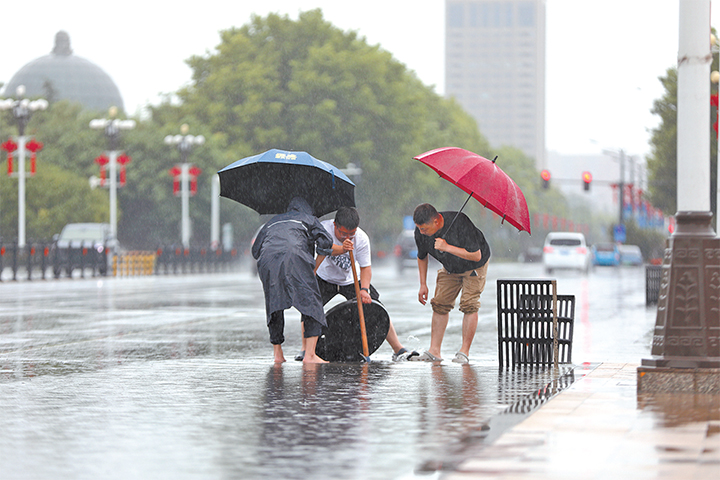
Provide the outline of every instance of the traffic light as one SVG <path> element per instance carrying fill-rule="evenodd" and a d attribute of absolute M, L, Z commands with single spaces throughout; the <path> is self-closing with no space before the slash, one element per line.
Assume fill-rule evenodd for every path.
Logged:
<path fill-rule="evenodd" d="M 590 172 L 586 171 L 585 170 L 582 174 L 582 178 L 584 191 L 589 191 L 590 189 L 590 185 L 592 181 L 592 176 Z"/>
<path fill-rule="evenodd" d="M 548 189 L 549 187 L 551 175 L 549 171 L 545 169 L 541 171 L 541 173 L 542 185 L 543 189 Z"/>

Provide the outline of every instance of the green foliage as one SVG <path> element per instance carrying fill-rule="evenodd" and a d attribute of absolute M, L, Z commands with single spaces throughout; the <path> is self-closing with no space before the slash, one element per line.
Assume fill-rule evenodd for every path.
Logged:
<path fill-rule="evenodd" d="M 59 233 L 66 223 L 77 222 L 107 222 L 109 215 L 109 202 L 106 194 L 98 190 L 91 190 L 88 180 L 75 175 L 58 166 L 39 162 L 36 176 L 26 178 L 26 237 L 28 241 L 47 241 L 55 233 Z M 18 180 L 4 175 L 0 179 L 0 197 L 2 201 L 0 208 L 0 225 L 3 241 L 10 242 L 18 238 Z"/>
<path fill-rule="evenodd" d="M 666 236 L 661 230 L 655 229 L 640 228 L 634 220 L 630 219 L 625 221 L 626 235 L 626 240 L 624 243 L 628 245 L 635 245 L 639 246 L 646 261 L 653 259 L 662 259 L 666 238 Z M 613 238 L 613 232 L 612 227 L 608 227 L 608 232 L 609 238 Z"/>
<path fill-rule="evenodd" d="M 662 98 L 655 101 L 653 106 L 652 113 L 660 116 L 660 123 L 657 128 L 653 129 L 650 142 L 651 148 L 651 154 L 647 157 L 649 190 L 651 204 L 669 214 L 674 214 L 677 209 L 677 180 L 676 176 L 677 160 L 677 72 L 676 68 L 669 68 L 665 77 L 659 78 L 665 89 L 665 93 Z"/>
<path fill-rule="evenodd" d="M 542 190 L 534 161 L 515 148 L 492 150 L 473 119 L 453 100 L 440 97 L 389 53 L 357 36 L 356 32 L 344 32 L 325 21 L 319 9 L 299 14 L 298 21 L 274 14 L 253 18 L 248 25 L 220 32 L 220 43 L 213 52 L 187 60 L 192 70 L 192 83 L 171 95 L 160 105 L 148 107 L 150 118 L 139 120 L 136 129 L 122 132 L 119 147 L 133 158 L 127 169 L 127 185 L 118 191 L 120 243 L 128 248 L 147 249 L 180 239 L 181 200 L 174 197 L 169 169 L 181 161 L 178 150 L 163 143 L 164 136 L 179 134 L 181 124 L 188 123 L 192 135 L 204 134 L 207 143 L 194 147 L 186 160 L 201 169 L 197 195 L 189 200 L 194 244 L 207 244 L 210 240 L 211 181 L 215 172 L 234 161 L 272 148 L 305 151 L 342 169 L 350 162 L 362 169 L 362 175 L 356 178 L 356 201 L 362 216 L 362 226 L 372 236 L 375 249 L 389 250 L 402 224 L 402 216 L 411 214 L 417 204 L 430 201 L 440 210 L 459 209 L 467 195 L 412 157 L 439 147 L 458 146 L 492 159 L 497 153 L 499 166 L 517 182 L 526 197 L 530 210 L 568 218 L 576 214 L 588 218 L 587 211 L 571 207 L 557 189 Z M 107 189 L 90 190 L 86 179 L 100 170 L 94 160 L 108 148 L 103 133 L 89 129 L 89 121 L 99 115 L 67 102 L 58 102 L 33 118 L 27 132 L 46 144 L 38 159 L 38 175 L 29 182 L 28 225 L 39 238 L 47 238 L 69 221 L 105 221 L 109 215 Z M 515 256 L 532 241 L 509 225 L 500 226 L 500 219 L 472 200 L 466 211 L 487 235 L 496 257 Z M 232 223 L 238 245 L 246 245 L 259 224 L 267 220 L 248 208 L 224 198 L 220 200 L 222 222 Z M 3 234 L 13 231 L 12 184 L 13 180 L 1 180 L 0 224 Z M 0 118 L 0 136 L 16 133 L 10 119 Z M 545 232 L 535 232 L 532 243 L 541 244 Z"/>
<path fill-rule="evenodd" d="M 362 176 L 356 179 L 356 201 L 363 214 L 363 226 L 377 238 L 389 241 L 399 229 L 404 214 L 410 214 L 416 205 L 424 201 L 462 198 L 454 188 L 437 181 L 437 175 L 411 157 L 440 146 L 456 145 L 479 152 L 489 151 L 488 143 L 480 134 L 473 119 L 454 102 L 442 99 L 387 52 L 368 44 L 354 33 L 344 33 L 324 20 L 319 9 L 299 14 L 298 21 L 272 14 L 265 18 L 254 17 L 249 25 L 221 32 L 221 43 L 213 54 L 191 58 L 188 63 L 193 70 L 193 84 L 178 93 L 183 103 L 179 110 L 200 120 L 239 158 L 274 148 L 306 151 L 341 168 L 352 162 L 362 169 Z M 244 230 L 257 225 L 250 221 Z"/>
<path fill-rule="evenodd" d="M 33 177 L 29 174 L 30 157 L 26 155 L 26 193 L 25 197 L 26 237 L 28 241 L 48 241 L 53 234 L 58 233 L 67 222 L 107 222 L 109 215 L 108 198 L 102 192 L 91 190 L 88 180 L 89 172 L 88 166 L 93 160 L 87 151 L 77 147 L 82 142 L 91 140 L 86 134 L 88 118 L 82 116 L 80 107 L 64 101 L 52 105 L 46 112 L 37 112 L 32 116 L 25 133 L 29 139 L 34 136 L 45 145 L 37 155 L 37 173 Z M 0 235 L 5 242 L 17 240 L 18 230 L 18 178 L 0 175 Z M 17 128 L 9 111 L 0 116 L 0 138 L 17 138 Z M 18 169 L 18 155 L 16 150 L 14 170 Z M 6 161 L 4 151 L 2 160 Z M 8 168 L 5 162 L 3 168 Z"/>

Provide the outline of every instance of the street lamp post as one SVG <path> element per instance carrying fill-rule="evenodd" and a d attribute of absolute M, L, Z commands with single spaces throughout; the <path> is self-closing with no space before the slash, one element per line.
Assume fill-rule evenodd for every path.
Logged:
<path fill-rule="evenodd" d="M 613 150 L 603 150 L 603 154 L 605 154 L 617 158 L 619 162 L 620 170 L 618 186 L 618 200 L 619 206 L 618 227 L 620 230 L 624 230 L 624 195 L 625 185 L 624 181 L 625 173 L 625 151 L 620 148 L 617 152 Z"/>
<path fill-rule="evenodd" d="M 190 245 L 190 236 L 189 199 L 191 193 L 189 186 L 191 179 L 193 179 L 201 172 L 198 168 L 191 165 L 187 160 L 193 146 L 204 144 L 205 138 L 201 135 L 194 136 L 188 134 L 189 127 L 186 123 L 181 126 L 181 134 L 175 135 L 168 135 L 163 139 L 167 145 L 176 146 L 181 156 L 181 163 L 179 171 L 177 173 L 180 178 L 181 214 L 181 237 L 183 246 L 186 250 Z M 176 171 L 174 168 L 171 173 Z"/>
<path fill-rule="evenodd" d="M 117 114 L 117 107 L 112 106 L 109 110 L 109 118 L 94 119 L 90 121 L 89 125 L 91 129 L 103 130 L 108 141 L 109 149 L 108 153 L 109 179 L 110 219 L 110 234 L 113 239 L 117 239 L 117 171 L 118 145 L 121 130 L 129 130 L 134 128 L 137 123 L 133 120 L 122 120 L 114 118 Z"/>
<path fill-rule="evenodd" d="M 710 86 L 708 81 L 712 57 L 709 43 L 710 31 L 710 0 L 680 0 L 677 99 L 677 196 L 676 229 L 666 243 L 656 321 L 651 350 L 651 358 L 642 360 L 642 365 L 638 369 L 637 393 L 676 391 L 704 394 L 706 385 L 716 385 L 720 379 L 720 349 L 717 332 L 718 311 L 717 288 L 720 284 L 717 272 L 720 268 L 720 240 L 711 227 L 710 195 L 707 187 L 710 182 Z"/>
<path fill-rule="evenodd" d="M 12 109 L 13 116 L 17 124 L 19 130 L 18 143 L 18 170 L 17 174 L 18 180 L 18 248 L 24 247 L 26 243 L 25 220 L 25 180 L 26 176 L 25 167 L 25 156 L 26 146 L 25 129 L 33 112 L 40 110 L 45 110 L 48 106 L 47 100 L 43 99 L 30 100 L 24 97 L 25 91 L 25 87 L 21 85 L 16 88 L 17 99 L 4 99 L 0 100 L 0 110 L 8 110 Z"/>

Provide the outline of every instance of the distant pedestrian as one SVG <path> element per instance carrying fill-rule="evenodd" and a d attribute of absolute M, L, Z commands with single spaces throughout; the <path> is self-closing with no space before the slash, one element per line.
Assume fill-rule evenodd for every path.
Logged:
<path fill-rule="evenodd" d="M 252 247 L 252 255 L 257 260 L 258 274 L 262 282 L 264 291 L 268 326 L 276 363 L 285 362 L 282 346 L 284 339 L 284 310 L 294 306 L 302 315 L 306 348 L 305 363 L 327 363 L 315 354 L 315 348 L 323 326 L 327 326 L 317 282 L 314 272 L 315 264 L 314 251 L 316 246 L 319 256 L 330 255 L 333 241 L 320 222 L 312 213 L 312 209 L 305 199 L 296 197 L 291 200 L 286 213 L 275 216 L 260 230 Z"/>
<path fill-rule="evenodd" d="M 420 282 L 418 297 L 421 304 L 425 305 L 428 298 L 427 276 L 428 266 L 428 253 L 442 264 L 443 268 L 438 271 L 435 292 L 431 302 L 433 312 L 431 327 L 431 341 L 430 348 L 419 356 L 410 358 L 410 360 L 441 361 L 441 347 L 449 317 L 449 313 L 454 307 L 457 296 L 462 291 L 459 309 L 464 314 L 462 328 L 462 344 L 452 361 L 464 364 L 469 362 L 469 352 L 476 331 L 478 320 L 479 300 L 485 286 L 490 249 L 483 234 L 465 214 L 451 211 L 438 212 L 432 205 L 427 203 L 417 206 L 412 219 L 416 225 L 415 236 Z"/>

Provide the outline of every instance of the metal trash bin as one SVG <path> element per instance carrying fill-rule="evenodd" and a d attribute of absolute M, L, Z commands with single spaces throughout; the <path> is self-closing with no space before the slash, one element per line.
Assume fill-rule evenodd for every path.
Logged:
<path fill-rule="evenodd" d="M 554 363 L 553 307 L 553 280 L 506 280 L 498 279 L 497 286 L 498 343 L 499 366 L 532 365 L 550 365 Z M 557 307 L 557 331 L 558 363 L 571 363 L 575 299 L 574 295 L 556 295 Z"/>
<path fill-rule="evenodd" d="M 646 265 L 646 305 L 657 304 L 659 300 L 659 295 L 662 273 L 662 265 Z"/>

